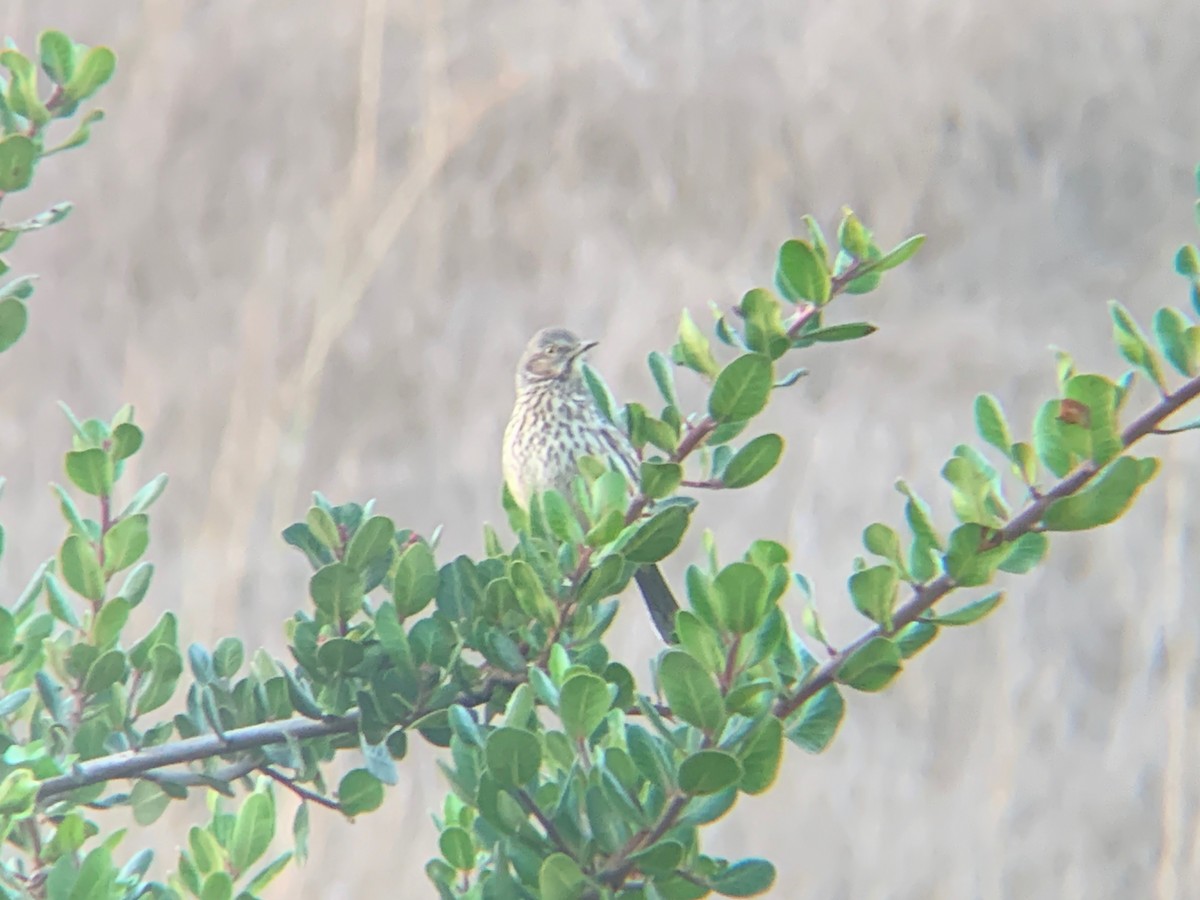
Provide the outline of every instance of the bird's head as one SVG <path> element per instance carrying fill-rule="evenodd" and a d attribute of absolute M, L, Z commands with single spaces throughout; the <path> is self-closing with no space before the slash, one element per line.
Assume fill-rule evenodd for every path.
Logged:
<path fill-rule="evenodd" d="M 597 341 L 583 341 L 566 328 L 552 327 L 540 330 L 530 340 L 521 359 L 517 373 L 518 388 L 556 381 L 564 382 L 581 381 L 580 363 L 584 354 L 598 343 Z"/>

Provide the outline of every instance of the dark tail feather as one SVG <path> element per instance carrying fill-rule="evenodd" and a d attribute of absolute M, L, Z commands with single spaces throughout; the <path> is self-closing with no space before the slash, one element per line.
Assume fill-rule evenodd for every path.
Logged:
<path fill-rule="evenodd" d="M 679 607 L 670 588 L 656 564 L 651 564 L 637 569 L 634 576 L 654 625 L 666 644 L 676 644 L 674 621 Z"/>

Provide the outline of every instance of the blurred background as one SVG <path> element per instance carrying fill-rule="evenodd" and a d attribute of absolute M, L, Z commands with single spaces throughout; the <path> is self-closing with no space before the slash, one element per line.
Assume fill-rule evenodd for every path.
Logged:
<path fill-rule="evenodd" d="M 159 567 L 142 622 L 178 610 L 185 642 L 231 634 L 283 654 L 281 622 L 306 601 L 306 562 L 277 537 L 318 488 L 336 500 L 378 498 L 380 510 L 423 532 L 445 523 L 444 553 L 481 551 L 480 523 L 500 522 L 498 444 L 511 402 L 511 370 L 529 333 L 556 322 L 603 341 L 591 357 L 622 399 L 654 399 L 645 354 L 670 346 L 681 307 L 700 317 L 770 279 L 776 250 L 809 211 L 830 226 L 847 203 L 890 245 L 917 230 L 930 235 L 922 253 L 869 296 L 838 301 L 833 320 L 871 319 L 882 331 L 865 342 L 806 354 L 812 375 L 773 401 L 768 423 L 787 437 L 790 451 L 771 485 L 704 500 L 696 525 L 715 527 L 730 558 L 758 535 L 783 540 L 812 579 L 832 640 L 843 644 L 863 630 L 843 588 L 865 524 L 901 520 L 900 475 L 948 509 L 936 474 L 953 445 L 972 436 L 972 396 L 992 390 L 1021 424 L 1054 389 L 1051 344 L 1072 349 L 1084 369 L 1120 373 L 1105 302 L 1118 297 L 1146 322 L 1156 305 L 1188 302 L 1170 261 L 1179 242 L 1194 240 L 1192 168 L 1200 158 L 1200 5 L 1165 0 L 808 2 L 687 0 L 666 4 L 376 0 L 243 2 L 4 0 L 0 26 L 28 51 L 46 26 L 119 52 L 118 75 L 100 96 L 108 114 L 86 149 L 47 161 L 33 190 L 4 204 L 14 219 L 63 198 L 78 204 L 65 224 L 23 240 L 11 258 L 17 272 L 41 272 L 29 335 L 6 356 L 0 390 L 0 469 L 10 482 L 0 511 L 10 532 L 2 579 L 11 597 L 64 531 L 49 490 L 70 437 L 56 400 L 102 418 L 131 401 L 148 436 L 126 483 L 168 471 L 172 482 L 156 507 L 150 556 Z M 1188 897 L 1200 880 L 1197 564 L 1197 441 L 1186 434 L 1145 449 L 1165 455 L 1165 469 L 1119 526 L 1054 542 L 1050 565 L 1010 586 L 1009 601 L 981 626 L 942 635 L 884 695 L 854 695 L 834 747 L 813 758 L 790 746 L 775 790 L 740 805 L 710 832 L 711 852 L 771 857 L 781 870 L 773 896 L 835 898 Z M 352 824 L 315 809 L 311 861 L 275 882 L 272 897 L 430 896 L 421 866 L 437 849 L 430 817 L 445 793 L 430 751 L 414 751 L 384 809 Z M 659 648 L 641 606 L 631 601 L 618 619 L 618 653 L 640 673 Z M 201 802 L 123 846 L 154 842 L 170 862 Z"/>

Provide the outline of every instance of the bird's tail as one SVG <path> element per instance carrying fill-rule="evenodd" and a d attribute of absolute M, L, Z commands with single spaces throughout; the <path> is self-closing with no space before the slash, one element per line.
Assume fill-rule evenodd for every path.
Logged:
<path fill-rule="evenodd" d="M 680 608 L 657 563 L 639 567 L 635 572 L 634 577 L 654 625 L 657 630 L 667 644 L 677 644 L 674 623 L 676 614 Z"/>

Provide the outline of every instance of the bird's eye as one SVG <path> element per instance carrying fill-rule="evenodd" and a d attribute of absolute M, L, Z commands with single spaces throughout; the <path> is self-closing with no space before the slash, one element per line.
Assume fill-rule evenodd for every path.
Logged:
<path fill-rule="evenodd" d="M 555 345 L 551 345 L 546 349 L 546 353 L 551 356 L 556 355 L 559 348 Z"/>

